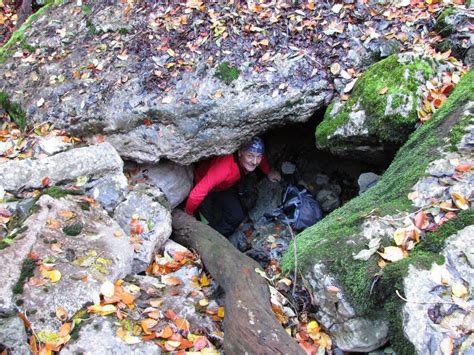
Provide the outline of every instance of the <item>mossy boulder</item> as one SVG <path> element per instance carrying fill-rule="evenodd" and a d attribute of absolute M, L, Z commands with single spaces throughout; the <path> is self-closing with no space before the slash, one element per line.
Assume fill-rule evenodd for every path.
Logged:
<path fill-rule="evenodd" d="M 370 161 L 379 160 L 391 155 L 407 138 L 414 129 L 417 121 L 417 111 L 420 101 L 420 92 L 419 87 L 435 75 L 438 64 L 431 59 L 410 53 L 395 54 L 371 66 L 357 81 L 348 100 L 344 103 L 338 99 L 333 100 L 326 112 L 323 120 L 316 129 L 316 146 L 321 149 L 327 149 L 337 155 Z"/>
<path fill-rule="evenodd" d="M 471 170 L 462 180 L 441 188 L 447 177 L 436 171 L 436 161 L 444 160 L 451 165 L 459 161 L 467 161 L 472 167 L 472 146 L 474 86 L 474 74 L 471 70 L 463 78 L 445 103 L 429 122 L 412 133 L 376 186 L 333 212 L 320 222 L 297 236 L 297 264 L 308 282 L 315 297 L 321 322 L 332 334 L 338 346 L 346 350 L 364 351 L 379 346 L 386 340 L 380 331 L 382 322 L 388 329 L 388 337 L 398 353 L 414 353 L 413 347 L 404 335 L 401 314 L 402 302 L 395 293 L 396 289 L 402 291 L 403 279 L 410 265 L 418 267 L 428 267 L 434 262 L 443 262 L 439 254 L 449 236 L 474 222 L 472 208 L 462 212 L 453 220 L 445 224 L 436 232 L 427 232 L 420 243 L 401 261 L 392 263 L 381 270 L 376 254 L 366 260 L 354 260 L 355 256 L 376 238 L 380 238 L 373 252 L 381 245 L 385 246 L 394 245 L 392 236 L 400 221 L 412 219 L 417 209 L 407 195 L 418 181 L 431 181 L 440 185 L 438 198 L 459 188 L 458 184 L 464 184 L 472 190 L 473 179 Z M 379 332 L 379 339 L 370 343 L 358 344 L 358 348 L 343 347 L 346 337 L 353 337 L 350 330 L 356 320 L 367 326 L 369 334 Z M 292 248 L 284 255 L 282 266 L 289 273 L 293 273 L 295 262 Z M 366 323 L 371 322 L 371 329 Z"/>

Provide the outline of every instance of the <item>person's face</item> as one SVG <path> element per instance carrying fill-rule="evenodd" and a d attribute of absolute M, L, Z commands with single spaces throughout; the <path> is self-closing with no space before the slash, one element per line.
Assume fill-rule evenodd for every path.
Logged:
<path fill-rule="evenodd" d="M 245 151 L 239 151 L 239 162 L 242 168 L 244 168 L 247 172 L 251 172 L 255 170 L 259 165 L 261 161 L 263 156 L 262 154 L 247 151 L 243 150 Z"/>

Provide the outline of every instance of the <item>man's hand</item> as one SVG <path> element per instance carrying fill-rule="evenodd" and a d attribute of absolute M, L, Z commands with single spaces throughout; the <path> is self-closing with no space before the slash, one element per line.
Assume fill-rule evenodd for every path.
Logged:
<path fill-rule="evenodd" d="M 267 176 L 270 181 L 275 182 L 279 182 L 281 180 L 281 176 L 279 172 L 274 170 L 272 170 Z"/>

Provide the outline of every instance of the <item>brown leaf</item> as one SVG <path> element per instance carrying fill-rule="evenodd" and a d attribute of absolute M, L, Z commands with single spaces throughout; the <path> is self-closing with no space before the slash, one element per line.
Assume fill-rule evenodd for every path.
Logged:
<path fill-rule="evenodd" d="M 404 254 L 402 249 L 398 247 L 390 246 L 384 248 L 384 252 L 382 253 L 378 252 L 381 257 L 386 260 L 394 262 L 397 261 L 401 260 L 404 258 Z"/>
<path fill-rule="evenodd" d="M 167 285 L 174 286 L 181 285 L 182 283 L 181 279 L 174 277 L 165 276 L 163 277 L 162 278 L 162 282 Z"/>
<path fill-rule="evenodd" d="M 173 321 L 174 321 L 178 318 L 176 314 L 173 310 L 169 309 L 165 312 L 166 319 L 167 318 Z"/>

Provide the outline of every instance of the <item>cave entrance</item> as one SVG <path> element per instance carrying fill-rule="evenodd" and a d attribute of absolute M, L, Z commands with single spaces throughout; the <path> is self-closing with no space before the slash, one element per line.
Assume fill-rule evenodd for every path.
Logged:
<path fill-rule="evenodd" d="M 288 125 L 271 130 L 262 135 L 266 145 L 266 153 L 272 167 L 281 173 L 282 178 L 279 183 L 271 182 L 258 170 L 241 180 L 242 190 L 246 191 L 245 196 L 250 196 L 250 201 L 241 201 L 248 213 L 248 218 L 230 238 L 231 242 L 240 250 L 255 259 L 266 269 L 274 261 L 279 260 L 288 247 L 291 240 L 298 231 L 288 231 L 285 225 L 267 215 L 281 205 L 283 193 L 289 185 L 303 185 L 319 203 L 324 216 L 346 203 L 359 194 L 375 184 L 378 178 L 391 161 L 375 164 L 338 157 L 328 152 L 317 149 L 315 142 L 315 128 L 321 121 L 325 110 L 320 110 L 307 122 Z"/>

